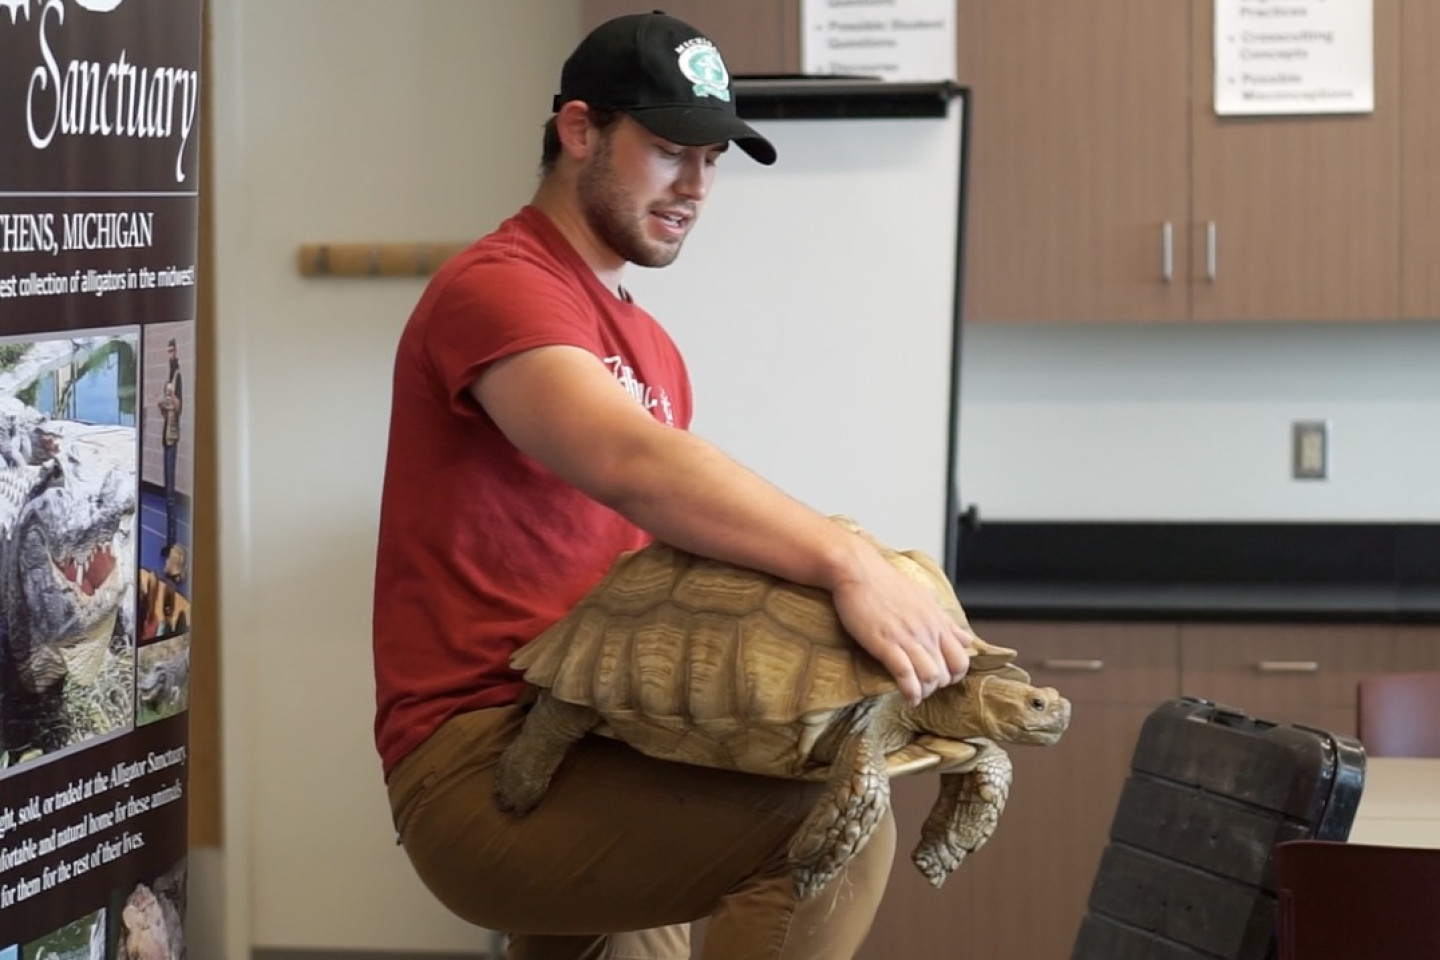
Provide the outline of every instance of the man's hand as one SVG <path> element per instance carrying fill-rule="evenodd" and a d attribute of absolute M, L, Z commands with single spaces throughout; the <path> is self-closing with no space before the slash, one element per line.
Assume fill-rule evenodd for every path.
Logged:
<path fill-rule="evenodd" d="M 855 566 L 831 590 L 838 614 L 850 635 L 891 673 L 904 696 L 913 706 L 939 688 L 959 681 L 969 669 L 968 649 L 975 641 L 939 604 L 921 584 L 892 567 L 879 552 L 863 543 Z"/>

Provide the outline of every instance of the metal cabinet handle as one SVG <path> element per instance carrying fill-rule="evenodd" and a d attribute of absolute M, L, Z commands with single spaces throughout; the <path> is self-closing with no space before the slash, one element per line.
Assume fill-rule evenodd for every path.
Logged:
<path fill-rule="evenodd" d="M 1104 665 L 1103 660 L 1097 659 L 1047 659 L 1040 662 L 1041 668 L 1059 671 L 1080 672 L 1097 672 L 1102 670 Z"/>
<path fill-rule="evenodd" d="M 1165 283 L 1169 284 L 1173 280 L 1174 257 L 1173 226 L 1172 222 L 1167 220 L 1162 226 L 1162 278 Z"/>
<path fill-rule="evenodd" d="M 1255 666 L 1260 673 L 1312 673 L 1320 671 L 1320 664 L 1316 661 L 1261 661 Z"/>
<path fill-rule="evenodd" d="M 1206 265 L 1207 281 L 1212 283 L 1216 281 L 1218 273 L 1218 229 L 1215 221 L 1208 221 L 1206 228 Z"/>

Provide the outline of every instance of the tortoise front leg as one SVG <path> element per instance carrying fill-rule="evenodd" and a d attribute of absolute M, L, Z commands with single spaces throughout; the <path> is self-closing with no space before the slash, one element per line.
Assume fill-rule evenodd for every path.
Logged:
<path fill-rule="evenodd" d="M 794 870 L 797 896 L 803 900 L 812 897 L 841 871 L 844 865 L 863 848 L 890 804 L 890 786 L 883 752 L 863 728 L 843 741 L 833 764 L 831 778 L 816 804 L 799 829 L 789 848 L 789 859 Z"/>
<path fill-rule="evenodd" d="M 1007 753 L 990 741 L 978 738 L 969 741 L 980 750 L 965 772 L 941 774 L 941 792 L 921 829 L 921 839 L 912 854 L 912 860 L 933 886 L 939 888 L 967 855 L 982 846 L 994 831 L 1007 800 L 1013 767 Z"/>
<path fill-rule="evenodd" d="M 569 747 L 598 723 L 599 716 L 593 709 L 558 700 L 542 690 L 515 739 L 501 754 L 494 777 L 494 793 L 500 808 L 515 814 L 526 814 L 536 806 L 547 791 L 553 776 Z"/>

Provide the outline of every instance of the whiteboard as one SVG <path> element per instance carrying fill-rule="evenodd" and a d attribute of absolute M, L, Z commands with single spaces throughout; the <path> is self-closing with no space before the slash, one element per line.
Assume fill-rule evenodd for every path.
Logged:
<path fill-rule="evenodd" d="M 943 117 L 855 118 L 751 121 L 777 147 L 779 161 L 764 168 L 735 149 L 722 158 L 713 189 L 679 258 L 666 269 L 631 269 L 626 285 L 636 300 L 666 325 L 687 359 L 695 390 L 694 430 L 798 499 L 825 513 L 849 513 L 889 545 L 944 556 L 951 497 L 952 393 L 958 330 L 958 269 L 961 234 L 964 91 L 955 91 Z"/>

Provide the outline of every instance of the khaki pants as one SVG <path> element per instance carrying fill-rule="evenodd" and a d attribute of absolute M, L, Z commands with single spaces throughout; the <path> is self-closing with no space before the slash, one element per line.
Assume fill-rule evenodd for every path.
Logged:
<path fill-rule="evenodd" d="M 858 950 L 884 892 L 895 848 L 895 824 L 888 814 L 862 852 L 813 901 L 797 902 L 786 860 L 788 844 L 818 796 L 822 786 L 657 761 L 604 737 L 588 736 L 568 752 L 543 802 L 525 817 L 509 816 L 492 799 L 493 766 L 524 720 L 524 707 L 511 706 L 472 712 L 453 718 L 391 771 L 388 791 L 399 837 L 421 880 L 449 910 L 478 926 L 510 933 L 510 960 L 587 960 L 592 959 L 683 960 L 690 956 L 687 927 L 678 926 L 708 916 L 702 960 L 849 960 Z"/>

